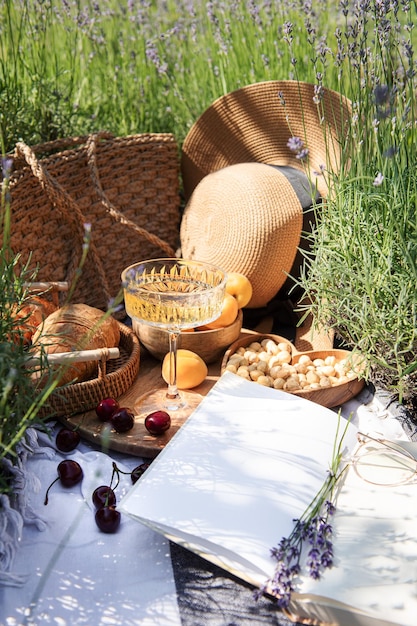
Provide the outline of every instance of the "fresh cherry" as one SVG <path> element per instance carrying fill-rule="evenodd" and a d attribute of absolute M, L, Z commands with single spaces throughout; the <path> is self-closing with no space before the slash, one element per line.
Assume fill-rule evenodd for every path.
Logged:
<path fill-rule="evenodd" d="M 114 429 L 119 433 L 123 433 L 128 431 L 132 429 L 135 421 L 133 412 L 127 407 L 123 407 L 111 415 L 110 422 Z"/>
<path fill-rule="evenodd" d="M 171 424 L 171 420 L 170 416 L 167 412 L 160 410 L 151 413 L 146 417 L 144 422 L 145 426 L 149 433 L 153 435 L 158 435 L 162 434 L 169 429 Z"/>
<path fill-rule="evenodd" d="M 68 488 L 74 486 L 82 480 L 83 476 L 83 471 L 80 465 L 76 461 L 67 459 L 60 462 L 57 468 L 58 476 L 50 485 L 47 490 L 45 497 L 44 504 L 47 505 L 48 503 L 48 499 L 49 491 L 54 483 L 60 480 L 62 485 Z"/>
<path fill-rule="evenodd" d="M 97 415 L 100 420 L 104 422 L 109 421 L 114 413 L 119 410 L 120 407 L 118 402 L 113 398 L 109 397 L 104 399 L 97 405 L 95 410 Z"/>
<path fill-rule="evenodd" d="M 95 514 L 95 520 L 98 527 L 102 532 L 109 533 L 115 533 L 119 528 L 121 519 L 121 515 L 119 511 L 113 506 L 105 506 L 98 509 Z"/>
<path fill-rule="evenodd" d="M 150 465 L 150 463 L 143 463 L 138 466 L 132 470 L 131 474 L 131 478 L 132 484 L 135 484 L 137 481 L 143 474 Z"/>
<path fill-rule="evenodd" d="M 92 500 L 96 510 L 106 506 L 116 506 L 116 496 L 114 491 L 111 487 L 102 485 L 95 489 L 92 495 Z"/>
<path fill-rule="evenodd" d="M 76 448 L 80 441 L 80 435 L 78 431 L 67 428 L 61 428 L 57 434 L 55 442 L 58 449 L 62 452 L 71 452 Z"/>

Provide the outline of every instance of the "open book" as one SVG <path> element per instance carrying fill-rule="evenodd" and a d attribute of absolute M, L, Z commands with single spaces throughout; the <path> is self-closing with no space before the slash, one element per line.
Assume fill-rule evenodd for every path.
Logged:
<path fill-rule="evenodd" d="M 293 395 L 259 386 L 226 371 L 192 415 L 121 502 L 118 509 L 255 586 L 260 586 L 273 574 L 276 563 L 270 555 L 270 549 L 291 532 L 295 518 L 299 518 L 323 484 L 329 468 L 338 427 L 338 413 Z M 289 610 L 299 617 L 348 626 L 357 624 L 414 626 L 417 613 L 417 484 L 393 488 L 370 486 L 349 469 L 338 496 L 334 527 L 335 564 L 318 582 L 302 575 Z M 343 443 L 348 458 L 356 444 L 356 427 L 349 425 Z"/>

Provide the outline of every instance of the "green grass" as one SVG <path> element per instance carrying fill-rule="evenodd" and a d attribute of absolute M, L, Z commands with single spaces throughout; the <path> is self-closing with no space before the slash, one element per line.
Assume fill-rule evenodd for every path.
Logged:
<path fill-rule="evenodd" d="M 299 79 L 338 91 L 352 101 L 352 119 L 341 172 L 327 172 L 332 189 L 312 237 L 314 255 L 307 258 L 301 286 L 313 300 L 313 311 L 321 322 L 334 328 L 346 344 L 359 347 L 371 361 L 370 372 L 398 392 L 401 399 L 412 393 L 416 382 L 417 352 L 415 287 L 417 247 L 416 188 L 417 169 L 415 27 L 417 12 L 416 1 L 342 0 L 337 4 L 331 0 L 221 1 L 189 3 L 184 0 L 137 2 L 74 0 L 5 0 L 0 7 L 0 139 L 3 152 L 10 152 L 19 139 L 30 144 L 105 129 L 120 135 L 145 132 L 172 132 L 180 145 L 194 121 L 217 97 L 248 84 L 266 80 Z"/>
<path fill-rule="evenodd" d="M 18 139 L 36 144 L 57 137 L 105 129 L 120 135 L 138 132 L 174 132 L 180 143 L 193 122 L 214 99 L 223 94 L 250 83 L 264 80 L 296 78 L 313 81 L 317 71 L 324 70 L 320 55 L 312 62 L 312 47 L 320 35 L 308 35 L 303 21 L 308 20 L 317 33 L 326 36 L 337 15 L 332 1 L 318 1 L 314 10 L 302 11 L 303 3 L 289 0 L 271 3 L 231 2 L 180 2 L 122 3 L 114 0 L 67 2 L 54 0 L 41 2 L 4 0 L 0 9 L 0 87 L 2 98 L 0 126 L 6 151 L 11 150 Z M 294 25 L 291 44 L 284 35 L 284 24 L 293 19 Z M 337 83 L 337 69 L 329 71 L 332 83 Z M 297 57 L 296 68 L 290 61 Z"/>

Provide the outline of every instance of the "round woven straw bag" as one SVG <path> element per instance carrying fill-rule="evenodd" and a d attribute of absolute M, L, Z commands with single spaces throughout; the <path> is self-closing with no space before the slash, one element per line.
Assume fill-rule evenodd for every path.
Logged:
<path fill-rule="evenodd" d="M 241 272 L 252 282 L 253 295 L 248 307 L 262 307 L 274 296 L 286 280 L 295 259 L 302 229 L 303 209 L 293 186 L 282 172 L 275 168 L 261 163 L 245 163 L 230 166 L 208 175 L 198 184 L 185 209 L 180 232 L 181 236 L 182 256 L 189 259 L 196 259 L 213 263 L 228 271 Z"/>
<path fill-rule="evenodd" d="M 14 252 L 21 254 L 21 264 L 28 262 L 30 269 L 36 269 L 36 280 L 50 282 L 66 281 L 71 284 L 76 280 L 73 302 L 80 302 L 105 310 L 121 289 L 121 271 L 139 258 L 152 258 L 163 254 L 173 256 L 178 245 L 180 214 L 178 148 L 172 134 L 142 134 L 118 138 L 105 131 L 89 136 L 66 138 L 33 147 L 18 142 L 13 157 L 14 168 L 10 180 L 11 208 L 11 245 Z M 84 249 L 86 223 L 92 227 L 87 257 L 79 277 L 78 272 Z"/>

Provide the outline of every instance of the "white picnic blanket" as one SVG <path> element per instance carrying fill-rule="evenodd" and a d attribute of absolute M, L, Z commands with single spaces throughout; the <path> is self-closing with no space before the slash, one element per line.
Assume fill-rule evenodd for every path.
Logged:
<path fill-rule="evenodd" d="M 168 543 L 163 537 L 124 516 L 117 534 L 103 534 L 96 527 L 90 497 L 95 486 L 109 483 L 113 458 L 121 468 L 130 471 L 143 460 L 118 453 L 103 454 L 87 443 L 81 443 L 75 452 L 64 455 L 54 449 L 53 440 L 40 433 L 40 448 L 37 454 L 29 455 L 24 464 L 30 487 L 28 507 L 30 519 L 24 524 L 18 548 L 14 557 L 11 573 L 16 576 L 17 587 L 0 585 L 0 624 L 6 626 L 53 624 L 57 626 L 108 626 L 114 624 L 126 626 L 185 626 L 276 625 L 284 626 L 291 623 L 267 600 L 256 603 L 249 587 L 194 555 Z M 352 414 L 352 421 L 363 430 L 376 432 L 380 430 L 394 439 L 417 439 L 417 428 L 394 410 L 387 395 L 374 395 L 366 388 L 361 394 L 341 407 L 345 416 Z M 83 466 L 84 482 L 68 490 L 57 483 L 52 487 L 48 506 L 43 505 L 46 488 L 56 476 L 57 464 L 64 458 L 73 458 Z M 117 491 L 120 498 L 130 484 L 130 476 L 123 476 Z"/>

